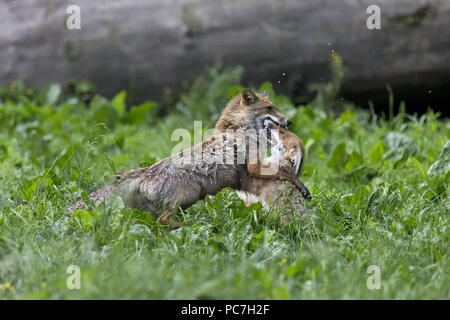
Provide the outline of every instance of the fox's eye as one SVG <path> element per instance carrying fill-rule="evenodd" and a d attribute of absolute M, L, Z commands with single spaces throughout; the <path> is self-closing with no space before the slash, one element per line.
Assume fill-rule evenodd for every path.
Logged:
<path fill-rule="evenodd" d="M 273 112 L 274 110 L 274 108 L 270 106 L 267 106 L 266 108 L 269 112 Z"/>
<path fill-rule="evenodd" d="M 285 132 L 281 130 L 280 133 L 283 137 L 285 134 Z"/>

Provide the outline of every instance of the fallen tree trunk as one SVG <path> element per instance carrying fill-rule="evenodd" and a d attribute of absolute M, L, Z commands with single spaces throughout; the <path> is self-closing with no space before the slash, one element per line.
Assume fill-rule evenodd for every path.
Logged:
<path fill-rule="evenodd" d="M 0 85 L 18 79 L 33 87 L 41 87 L 53 82 L 64 82 L 71 79 L 89 79 L 104 94 L 111 95 L 124 88 L 137 100 L 159 97 L 164 87 L 179 89 L 183 80 L 191 81 L 218 58 L 226 65 L 243 65 L 245 69 L 245 81 L 249 84 L 258 84 L 266 80 L 271 81 L 277 91 L 287 93 L 297 99 L 307 93 L 308 84 L 315 82 L 326 81 L 329 73 L 329 56 L 332 49 L 339 54 L 349 69 L 343 89 L 349 95 L 384 89 L 387 84 L 409 88 L 447 87 L 450 83 L 450 1 L 400 0 L 392 1 L 318 0 L 246 0 L 214 0 L 158 1 L 106 0 L 102 1 L 80 0 L 75 3 L 81 8 L 81 30 L 69 30 L 65 27 L 67 3 L 51 0 L 7 0 L 0 3 Z M 381 7 L 381 30 L 369 30 L 366 25 L 366 9 L 371 3 Z"/>

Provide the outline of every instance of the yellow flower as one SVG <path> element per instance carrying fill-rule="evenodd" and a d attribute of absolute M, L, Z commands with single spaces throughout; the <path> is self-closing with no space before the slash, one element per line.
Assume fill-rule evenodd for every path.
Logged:
<path fill-rule="evenodd" d="M 45 289 L 47 285 L 46 282 L 42 282 L 41 284 L 41 288 L 44 288 Z"/>
<path fill-rule="evenodd" d="M 287 259 L 285 258 L 280 261 L 284 264 L 287 263 Z"/>
<path fill-rule="evenodd" d="M 332 51 L 331 56 L 334 61 L 338 61 L 340 58 L 341 57 L 337 54 L 339 53 L 333 52 Z"/>
<path fill-rule="evenodd" d="M 8 282 L 6 283 L 5 283 L 4 287 L 5 285 L 5 289 L 10 289 L 11 288 L 11 284 Z"/>

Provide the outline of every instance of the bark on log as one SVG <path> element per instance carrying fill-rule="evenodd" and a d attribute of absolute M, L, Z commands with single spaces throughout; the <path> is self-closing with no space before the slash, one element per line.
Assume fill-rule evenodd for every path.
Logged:
<path fill-rule="evenodd" d="M 226 65 L 244 65 L 246 83 L 258 84 L 266 80 L 272 81 L 276 90 L 297 97 L 304 94 L 310 82 L 326 81 L 329 71 L 329 55 L 332 49 L 338 52 L 350 70 L 344 84 L 344 92 L 351 94 L 384 88 L 386 84 L 411 87 L 449 86 L 450 78 L 450 0 L 275 0 L 181 0 L 177 1 L 143 0 L 79 0 L 72 2 L 81 8 L 81 30 L 68 30 L 65 26 L 67 7 L 72 3 L 54 0 L 0 0 L 0 85 L 21 78 L 28 86 L 39 87 L 55 82 L 64 82 L 70 79 L 87 79 L 93 82 L 102 94 L 111 95 L 122 89 L 128 90 L 137 100 L 158 97 L 164 87 L 179 88 L 183 80 L 191 81 L 218 58 Z M 367 7 L 373 3 L 381 7 L 381 30 L 370 30 L 366 27 Z"/>

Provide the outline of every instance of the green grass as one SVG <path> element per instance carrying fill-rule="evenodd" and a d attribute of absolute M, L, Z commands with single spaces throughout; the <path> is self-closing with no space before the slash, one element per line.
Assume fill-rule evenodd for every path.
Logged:
<path fill-rule="evenodd" d="M 337 90 L 333 84 L 322 87 L 318 98 L 309 105 L 294 107 L 287 97 L 269 95 L 293 121 L 291 129 L 304 140 L 307 150 L 306 166 L 302 179 L 315 197 L 308 205 L 310 219 L 297 218 L 286 227 L 274 216 L 261 214 L 259 203 L 247 208 L 232 190 L 225 189 L 214 197 L 208 197 L 180 214 L 179 219 L 186 227 L 173 231 L 155 222 L 147 213 L 124 208 L 119 198 L 68 219 L 63 214 L 65 207 L 78 197 L 114 180 L 114 172 L 147 165 L 170 155 L 171 149 L 179 142 L 170 140 L 172 131 L 177 128 L 193 129 L 193 120 L 203 120 L 203 129 L 212 128 L 228 98 L 240 89 L 240 67 L 220 72 L 214 67 L 175 102 L 168 100 L 126 107 L 125 93 L 120 93 L 110 101 L 95 93 L 87 83 L 76 84 L 71 94 L 62 94 L 60 86 L 54 85 L 39 93 L 26 89 L 19 83 L 0 89 L 0 298 L 13 299 L 346 299 L 449 299 L 449 232 L 450 124 L 431 111 L 421 116 L 409 116 L 402 106 L 396 116 L 379 117 L 344 102 L 330 102 L 329 93 Z M 69 290 L 66 286 L 68 265 L 78 265 L 81 271 L 81 290 Z M 369 265 L 379 265 L 381 273 L 381 290 L 369 290 L 366 284 Z M 271 88 L 267 82 L 257 89 Z"/>

